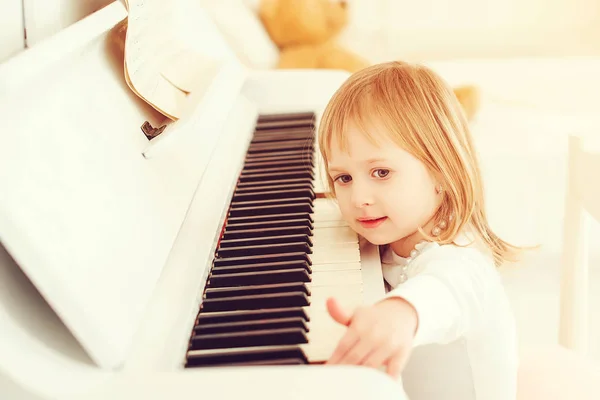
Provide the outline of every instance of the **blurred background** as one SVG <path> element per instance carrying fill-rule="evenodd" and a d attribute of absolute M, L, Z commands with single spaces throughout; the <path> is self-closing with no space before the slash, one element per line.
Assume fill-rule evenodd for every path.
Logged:
<path fill-rule="evenodd" d="M 345 45 L 374 62 L 393 58 L 438 60 L 443 59 L 505 57 L 531 57 L 600 56 L 600 2 L 596 0 L 423 0 L 415 1 L 393 0 L 349 0 L 350 24 L 340 38 Z M 111 2 L 110 0 L 1 0 L 0 27 L 0 62 L 24 48 L 24 29 L 27 35 L 27 45 L 31 46 Z M 260 0 L 243 1 L 252 7 Z"/>

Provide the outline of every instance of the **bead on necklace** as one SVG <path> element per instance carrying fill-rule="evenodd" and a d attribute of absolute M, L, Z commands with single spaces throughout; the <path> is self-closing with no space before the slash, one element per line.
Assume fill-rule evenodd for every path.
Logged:
<path fill-rule="evenodd" d="M 401 267 L 401 272 L 399 276 L 399 283 L 404 283 L 408 278 L 407 272 L 409 264 L 419 255 L 424 247 L 428 242 L 424 240 L 417 243 L 406 259 L 406 263 Z M 447 226 L 446 221 L 442 220 L 432 229 L 432 236 L 438 236 Z"/>

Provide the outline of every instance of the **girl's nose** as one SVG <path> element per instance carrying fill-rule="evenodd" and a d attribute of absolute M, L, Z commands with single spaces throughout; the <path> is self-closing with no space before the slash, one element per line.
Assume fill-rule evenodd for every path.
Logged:
<path fill-rule="evenodd" d="M 373 205 L 374 201 L 373 197 L 371 192 L 366 185 L 353 185 L 352 200 L 353 205 L 357 208 L 363 208 L 367 206 Z"/>

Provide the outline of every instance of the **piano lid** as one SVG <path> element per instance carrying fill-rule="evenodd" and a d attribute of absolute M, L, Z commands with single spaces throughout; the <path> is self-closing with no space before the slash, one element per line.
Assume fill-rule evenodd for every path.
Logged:
<path fill-rule="evenodd" d="M 47 301 L 97 364 L 104 368 L 117 368 L 126 357 L 136 330 L 214 147 L 226 117 L 244 82 L 245 71 L 229 51 L 223 39 L 199 7 L 189 10 L 188 17 L 196 22 L 197 30 L 188 36 L 206 56 L 210 74 L 198 96 L 196 110 L 175 122 L 169 121 L 129 90 L 123 76 L 123 53 L 112 39 L 111 30 L 128 14 L 118 1 L 0 66 L 0 107 L 3 123 L 0 135 L 0 240 Z M 150 143 L 140 128 L 146 120 L 154 126 L 168 123 L 165 132 Z"/>

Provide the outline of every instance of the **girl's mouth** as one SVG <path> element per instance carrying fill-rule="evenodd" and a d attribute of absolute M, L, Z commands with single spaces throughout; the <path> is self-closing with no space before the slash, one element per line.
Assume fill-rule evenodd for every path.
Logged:
<path fill-rule="evenodd" d="M 358 221 L 361 225 L 364 228 L 371 229 L 375 228 L 379 226 L 387 220 L 387 217 L 381 217 L 379 218 L 364 218 L 358 219 Z"/>

